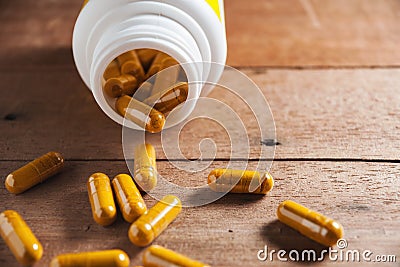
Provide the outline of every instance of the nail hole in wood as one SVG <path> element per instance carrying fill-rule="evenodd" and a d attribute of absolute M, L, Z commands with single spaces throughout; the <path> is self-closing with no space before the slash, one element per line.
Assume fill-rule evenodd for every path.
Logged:
<path fill-rule="evenodd" d="M 263 139 L 262 141 L 261 139 L 261 144 L 267 146 L 273 146 L 280 145 L 282 144 L 275 139 Z"/>
<path fill-rule="evenodd" d="M 5 120 L 12 121 L 16 119 L 16 114 L 10 113 L 6 115 L 5 115 L 3 119 Z"/>

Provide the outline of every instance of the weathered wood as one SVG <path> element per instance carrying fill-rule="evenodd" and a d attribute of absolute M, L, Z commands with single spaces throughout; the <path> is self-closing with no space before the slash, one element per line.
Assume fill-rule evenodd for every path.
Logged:
<path fill-rule="evenodd" d="M 206 262 L 214 266 L 242 266 L 245 262 L 248 266 L 285 265 L 276 259 L 272 262 L 258 262 L 257 251 L 267 245 L 269 249 L 315 249 L 319 250 L 323 248 L 276 220 L 276 209 L 280 202 L 287 199 L 292 199 L 337 220 L 343 225 L 349 249 L 370 250 L 376 254 L 390 254 L 399 256 L 400 234 L 400 180 L 398 176 L 400 165 L 391 163 L 312 162 L 275 162 L 271 171 L 275 179 L 275 186 L 269 194 L 264 196 L 234 194 L 226 196 L 215 202 L 205 206 L 194 208 L 185 208 L 175 221 L 154 243 L 165 246 Z M 44 257 L 36 266 L 47 266 L 52 257 L 60 253 L 102 249 L 121 248 L 129 254 L 136 265 L 140 265 L 142 250 L 129 243 L 127 235 L 129 225 L 119 216 L 116 223 L 105 228 L 98 225 L 92 220 L 86 187 L 86 182 L 91 173 L 101 171 L 113 176 L 121 172 L 128 172 L 125 163 L 121 161 L 69 161 L 62 173 L 18 196 L 10 195 L 3 186 L 5 174 L 20 166 L 24 162 L 1 162 L 0 167 L 1 184 L 0 189 L 0 210 L 14 209 L 20 212 L 44 246 Z M 190 174 L 177 170 L 168 162 L 158 162 L 158 168 L 161 174 L 184 186 L 200 185 L 205 183 L 208 172 L 214 167 L 224 167 L 228 162 L 216 162 L 209 168 L 201 172 Z M 12 267 L 17 265 L 4 243 L 0 240 L 0 265 Z M 156 202 L 147 194 L 144 199 L 150 208 Z M 316 263 L 316 266 L 330 266 L 334 264 L 326 258 L 322 263 Z M 351 266 L 364 266 L 366 263 L 351 263 Z M 253 161 L 249 167 L 255 167 Z M 192 182 L 188 183 L 188 177 Z"/>
<path fill-rule="evenodd" d="M 394 0 L 373 2 L 360 0 L 352 1 L 338 0 L 318 1 L 313 0 L 285 1 L 276 0 L 270 1 L 253 1 L 249 4 L 245 5 L 240 1 L 227 1 L 226 6 L 227 30 L 229 50 L 229 64 L 237 66 L 343 66 L 399 65 L 400 55 L 396 44 L 400 42 L 400 27 L 398 23 L 400 3 Z"/>
<path fill-rule="evenodd" d="M 400 27 L 398 23 L 400 6 L 399 2 L 395 0 L 367 1 L 360 0 L 346 1 L 328 0 L 324 1 L 294 0 L 253 1 L 245 6 L 241 0 L 230 0 L 225 2 L 226 25 L 229 50 L 228 64 L 235 66 L 380 66 L 399 65 L 400 55 L 398 48 L 400 41 Z M 0 68 L 29 68 L 47 64 L 55 66 L 71 63 L 70 49 L 73 26 L 83 1 L 79 0 L 56 2 L 48 0 L 35 1 L 16 0 L 1 2 L 0 31 L 1 44 L 0 57 Z"/>
<path fill-rule="evenodd" d="M 377 159 L 400 160 L 400 138 L 398 134 L 400 117 L 400 73 L 400 69 L 318 70 L 295 70 L 241 69 L 258 84 L 269 103 L 275 120 L 277 140 L 282 144 L 277 146 L 275 157 L 279 159 L 292 158 L 318 158 Z M 51 150 L 61 151 L 67 159 L 123 159 L 121 139 L 122 133 L 121 127 L 110 119 L 100 110 L 91 93 L 82 83 L 74 70 L 41 69 L 18 72 L 0 72 L 0 85 L 3 89 L 0 101 L 0 130 L 2 137 L 0 141 L 0 159 L 32 159 Z M 185 126 L 180 136 L 182 154 L 190 158 L 196 158 L 200 156 L 198 143 L 205 138 L 211 138 L 217 145 L 217 158 L 225 159 L 230 157 L 231 146 L 229 137 L 222 127 L 209 121 L 198 119 Z M 234 109 L 247 128 L 250 147 L 250 158 L 258 158 L 261 147 L 261 138 L 250 109 L 242 101 L 225 90 L 217 89 L 210 96 L 226 103 Z M 157 136 L 149 139 L 157 149 L 158 158 L 165 158 Z M 239 135 L 236 130 L 230 133 L 233 138 Z M 245 153 L 245 140 L 239 144 Z M 225 125 L 233 121 L 224 121 Z"/>

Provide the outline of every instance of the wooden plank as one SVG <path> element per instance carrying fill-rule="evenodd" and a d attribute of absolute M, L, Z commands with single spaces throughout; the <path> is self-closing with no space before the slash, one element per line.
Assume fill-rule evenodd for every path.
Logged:
<path fill-rule="evenodd" d="M 292 199 L 335 219 L 341 222 L 345 230 L 345 238 L 348 242 L 348 249 L 371 250 L 374 256 L 380 254 L 396 255 L 399 261 L 400 229 L 400 180 L 398 176 L 400 165 L 391 163 L 317 162 L 288 162 L 274 162 L 271 172 L 275 178 L 275 187 L 268 195 L 263 197 L 252 195 L 228 195 L 209 205 L 193 208 L 185 208 L 175 221 L 154 243 L 165 246 L 206 262 L 214 266 L 242 266 L 244 262 L 249 266 L 282 266 L 286 264 L 278 261 L 276 257 L 273 262 L 261 262 L 257 260 L 257 252 L 267 244 L 269 250 L 314 249 L 319 250 L 324 249 L 276 220 L 276 209 L 280 202 L 287 199 Z M 86 190 L 86 180 L 91 173 L 101 171 L 113 176 L 121 172 L 128 172 L 125 163 L 121 161 L 68 161 L 64 172 L 18 196 L 10 195 L 1 184 L 0 189 L 0 210 L 14 209 L 20 212 L 44 246 L 45 251 L 43 259 L 34 266 L 47 266 L 52 257 L 60 253 L 102 249 L 120 248 L 126 251 L 132 259 L 134 265 L 140 265 L 143 250 L 132 245 L 127 238 L 129 224 L 124 222 L 120 216 L 115 224 L 105 228 L 95 224 L 92 218 Z M 212 166 L 202 171 L 190 175 L 177 169 L 167 162 L 158 162 L 158 167 L 161 174 L 184 186 L 204 184 L 210 168 L 226 166 L 227 162 L 214 162 Z M 18 266 L 2 240 L 0 246 L 0 266 Z M 2 161 L 0 165 L 0 175 L 2 184 L 7 173 L 20 166 L 24 162 L 6 162 Z M 331 266 L 336 263 L 326 258 L 323 262 L 315 263 L 315 266 Z M 156 201 L 146 194 L 145 200 L 150 208 Z M 365 262 L 354 262 L 350 266 L 364 266 Z M 255 162 L 250 162 L 250 168 L 254 167 Z M 192 182 L 188 183 L 188 177 Z"/>
<path fill-rule="evenodd" d="M 240 0 L 225 1 L 226 25 L 229 50 L 228 64 L 236 66 L 384 66 L 400 65 L 400 54 L 398 47 L 400 40 L 400 28 L 398 24 L 400 4 L 397 0 L 368 1 L 358 0 L 350 1 L 340 0 L 313 1 L 309 0 L 289 0 L 253 1 L 249 5 Z M 77 0 L 63 2 L 47 0 L 38 1 L 30 0 L 17 0 L 1 2 L 0 31 L 2 45 L 0 52 L 0 68 L 26 68 L 46 64 L 54 66 L 72 63 L 70 52 L 72 31 L 74 23 L 83 1 Z"/>
<path fill-rule="evenodd" d="M 320 1 L 314 0 L 291 0 L 253 1 L 249 4 L 243 4 L 243 1 L 226 1 L 226 13 L 229 54 L 228 64 L 236 66 L 343 66 L 398 65 L 400 60 L 400 54 L 397 48 L 400 41 L 400 27 L 398 23 L 400 4 L 397 0 L 370 1 L 356 0 L 357 1 L 335 0 Z"/>
<path fill-rule="evenodd" d="M 277 131 L 277 139 L 281 145 L 276 146 L 276 159 L 295 158 L 313 158 L 377 159 L 400 160 L 399 120 L 400 116 L 400 73 L 400 69 L 320 70 L 292 70 L 242 69 L 261 88 L 262 92 L 270 104 Z M 0 86 L 4 88 L 0 102 L 0 131 L 2 136 L 0 140 L 1 160 L 28 160 L 48 151 L 55 150 L 62 152 L 67 159 L 123 159 L 121 138 L 122 132 L 121 127 L 106 116 L 100 109 L 75 72 L 48 68 L 18 72 L 0 72 Z M 186 125 L 180 135 L 180 148 L 186 157 L 194 159 L 200 157 L 198 145 L 203 138 L 211 138 L 217 146 L 216 158 L 227 159 L 231 154 L 231 145 L 229 137 L 222 127 L 207 120 L 198 119 Z M 262 147 L 260 133 L 250 109 L 238 98 L 231 93 L 218 88 L 210 96 L 231 106 L 240 117 L 247 129 L 250 146 L 250 157 L 244 152 L 242 158 L 259 158 L 261 147 L 272 151 L 273 147 Z M 156 148 L 159 158 L 165 158 L 159 138 L 156 134 L 148 139 Z M 245 152 L 245 142 L 240 142 L 237 150 Z M 230 133 L 231 137 L 238 137 L 240 133 L 235 129 Z M 228 78 L 235 79 L 233 72 Z M 225 124 L 235 122 L 227 120 Z"/>

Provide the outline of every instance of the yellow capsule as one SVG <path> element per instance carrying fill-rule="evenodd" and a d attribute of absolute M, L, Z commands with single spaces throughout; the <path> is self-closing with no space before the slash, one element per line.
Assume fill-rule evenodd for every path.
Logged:
<path fill-rule="evenodd" d="M 89 178 L 87 183 L 88 193 L 92 211 L 93 218 L 99 225 L 106 226 L 112 224 L 116 218 L 116 209 L 112 191 L 109 177 L 102 173 L 93 173 Z"/>
<path fill-rule="evenodd" d="M 118 62 L 120 66 L 121 72 L 121 73 L 126 74 L 130 74 L 136 77 L 136 78 L 139 82 L 143 81 L 145 77 L 145 73 L 142 65 L 140 61 L 138 56 L 134 50 L 132 50 L 124 53 L 117 57 Z"/>
<path fill-rule="evenodd" d="M 5 183 L 6 189 L 10 192 L 14 194 L 18 194 L 23 192 L 37 184 L 42 182 L 54 175 L 60 172 L 64 164 L 64 160 L 60 153 L 54 152 L 50 152 L 30 162 L 24 166 L 14 171 L 6 177 Z"/>
<path fill-rule="evenodd" d="M 141 127 L 151 133 L 159 132 L 163 129 L 165 122 L 165 118 L 163 114 L 157 110 L 141 102 L 136 99 L 126 95 L 118 98 L 115 104 L 118 113 Z"/>
<path fill-rule="evenodd" d="M 146 105 L 152 106 L 156 109 L 164 114 L 173 110 L 177 106 L 182 103 L 186 101 L 188 94 L 188 83 L 184 82 L 180 82 L 160 92 L 149 97 L 143 101 Z"/>
<path fill-rule="evenodd" d="M 152 89 L 151 95 L 155 95 L 176 84 L 180 73 L 180 68 L 178 67 L 166 68 L 163 64 L 162 70 L 156 74 L 153 88 Z"/>
<path fill-rule="evenodd" d="M 187 267 L 211 267 L 208 265 L 200 262 L 189 258 L 183 255 L 173 251 L 157 245 L 153 245 L 146 249 L 143 255 L 143 263 L 145 267 L 168 267 L 172 266 Z"/>
<path fill-rule="evenodd" d="M 50 267 L 128 267 L 130 263 L 129 257 L 124 251 L 117 249 L 112 250 L 96 251 L 89 252 L 85 252 L 64 254 L 59 255 L 53 258 L 50 264 Z"/>
<path fill-rule="evenodd" d="M 273 187 L 274 183 L 272 176 L 267 172 L 262 175 L 256 171 L 224 169 L 213 169 L 208 176 L 208 185 L 213 191 L 220 192 L 243 193 L 261 194 L 265 194 L 269 192 Z"/>
<path fill-rule="evenodd" d="M 0 214 L 0 234 L 3 239 L 12 252 L 19 263 L 25 266 L 29 266 L 41 259 L 43 252 L 42 246 L 26 223 L 22 218 L 16 211 L 10 210 L 6 210 Z"/>
<path fill-rule="evenodd" d="M 152 86 L 153 86 L 150 82 L 146 81 L 144 81 L 136 91 L 134 95 L 134 98 L 138 100 L 143 102 L 144 100 L 150 96 L 152 90 Z"/>
<path fill-rule="evenodd" d="M 155 57 L 146 75 L 147 79 L 148 78 L 152 76 L 162 70 L 164 66 L 163 67 L 163 62 L 166 58 L 170 58 L 170 56 L 164 53 L 160 52 L 155 56 Z"/>
<path fill-rule="evenodd" d="M 119 174 L 113 179 L 112 184 L 117 200 L 119 206 L 122 213 L 123 217 L 126 221 L 131 223 L 147 211 L 146 205 L 139 191 L 133 181 L 131 176 L 124 174 Z"/>
<path fill-rule="evenodd" d="M 162 61 L 162 68 L 164 69 L 178 64 L 178 62 L 173 58 L 169 56 L 169 57 L 164 58 Z"/>
<path fill-rule="evenodd" d="M 110 62 L 110 63 L 106 68 L 103 74 L 103 78 L 106 80 L 108 80 L 108 79 L 120 76 L 121 72 L 120 73 L 120 68 L 118 62 L 115 60 L 114 60 Z"/>
<path fill-rule="evenodd" d="M 167 195 L 144 214 L 131 225 L 128 235 L 131 242 L 136 245 L 142 247 L 149 245 L 156 238 L 160 235 L 177 216 L 180 212 L 182 208 L 181 205 L 181 201 L 175 196 L 171 195 Z"/>
<path fill-rule="evenodd" d="M 159 52 L 159 51 L 152 49 L 137 49 L 136 52 L 142 65 L 145 70 L 148 70 L 155 57 Z"/>
<path fill-rule="evenodd" d="M 140 144 L 135 147 L 134 154 L 134 174 L 135 180 L 143 191 L 149 191 L 156 187 L 157 183 L 157 178 L 156 155 L 155 150 L 152 145 L 147 143 L 148 144 Z"/>
<path fill-rule="evenodd" d="M 280 204 L 277 210 L 277 214 L 278 218 L 282 223 L 286 224 L 291 227 L 298 231 L 302 234 L 313 240 L 326 246 L 332 246 L 336 244 L 338 240 L 343 237 L 343 229 L 341 225 L 337 222 L 321 214 L 311 210 L 293 201 L 287 200 Z"/>
<path fill-rule="evenodd" d="M 111 97 L 118 97 L 122 95 L 130 95 L 134 94 L 135 90 L 137 89 L 138 85 L 137 79 L 133 76 L 129 74 L 123 74 L 117 77 L 111 78 L 110 78 L 106 81 L 103 88 L 107 95 Z"/>

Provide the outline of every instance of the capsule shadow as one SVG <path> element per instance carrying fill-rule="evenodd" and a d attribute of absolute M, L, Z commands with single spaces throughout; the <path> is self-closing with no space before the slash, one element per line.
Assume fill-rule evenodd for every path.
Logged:
<path fill-rule="evenodd" d="M 304 236 L 298 232 L 282 223 L 278 219 L 262 226 L 262 236 L 264 239 L 266 246 L 276 247 L 273 261 L 279 260 L 277 257 L 278 250 L 282 250 L 286 252 L 282 257 L 290 261 L 302 264 L 314 264 L 325 260 L 328 253 L 328 247 L 322 245 Z M 272 249 L 268 248 L 270 254 Z M 270 259 L 270 255 L 268 255 L 268 262 Z"/>

